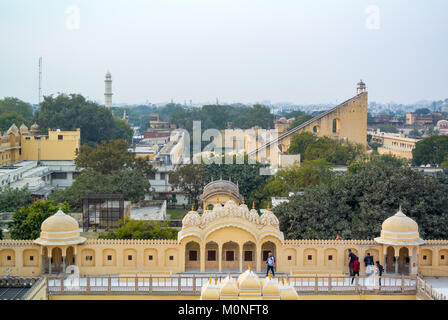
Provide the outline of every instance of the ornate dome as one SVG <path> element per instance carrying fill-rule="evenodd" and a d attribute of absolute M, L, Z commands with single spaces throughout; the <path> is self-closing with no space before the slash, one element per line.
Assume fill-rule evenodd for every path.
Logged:
<path fill-rule="evenodd" d="M 406 245 L 419 245 L 425 242 L 420 238 L 418 224 L 412 219 L 406 216 L 402 211 L 400 206 L 399 211 L 394 215 L 385 220 L 382 225 L 381 236 L 375 239 L 376 242 L 384 244 L 399 245 L 403 244 Z"/>
<path fill-rule="evenodd" d="M 219 294 L 220 286 L 217 284 L 213 284 L 209 282 L 203 289 L 201 293 L 201 300 L 219 300 Z"/>
<path fill-rule="evenodd" d="M 247 294 L 252 295 L 254 294 L 261 295 L 261 285 L 260 281 L 258 277 L 253 271 L 249 270 L 248 271 L 241 275 L 238 279 L 238 283 L 240 291 L 240 295 L 244 295 Z"/>
<path fill-rule="evenodd" d="M 225 197 L 229 197 L 229 195 L 234 199 L 238 201 L 238 205 L 241 201 L 241 197 L 239 193 L 239 189 L 238 185 L 230 181 L 219 179 L 221 180 L 216 180 L 209 183 L 204 187 L 203 192 L 201 196 L 201 200 L 205 202 L 210 198 L 216 195 L 222 195 Z"/>
<path fill-rule="evenodd" d="M 18 135 L 19 130 L 15 124 L 12 124 L 10 128 L 7 130 L 7 134 L 11 134 L 11 133 L 15 135 Z"/>
<path fill-rule="evenodd" d="M 221 285 L 222 285 L 219 293 L 221 299 L 236 299 L 238 296 L 238 288 L 235 279 L 231 278 L 230 275 L 221 281 Z"/>
<path fill-rule="evenodd" d="M 40 133 L 40 126 L 36 123 L 35 123 L 31 126 L 30 131 L 30 133 L 34 135 L 39 135 Z"/>
<path fill-rule="evenodd" d="M 278 219 L 273 212 L 268 209 L 262 214 L 262 215 L 260 218 L 260 224 L 268 226 L 278 227 L 279 225 L 279 221 Z"/>
<path fill-rule="evenodd" d="M 28 128 L 25 124 L 21 123 L 23 124 L 19 127 L 19 130 L 21 134 L 28 133 Z"/>
<path fill-rule="evenodd" d="M 42 223 L 40 237 L 34 242 L 43 245 L 65 245 L 76 244 L 84 242 L 86 239 L 80 236 L 79 226 L 77 221 L 72 217 L 65 214 L 60 208 L 56 213 L 48 218 Z"/>
<path fill-rule="evenodd" d="M 198 212 L 191 210 L 193 211 L 189 211 L 185 216 L 182 221 L 182 226 L 185 227 L 199 226 L 201 223 L 201 217 L 198 213 Z"/>

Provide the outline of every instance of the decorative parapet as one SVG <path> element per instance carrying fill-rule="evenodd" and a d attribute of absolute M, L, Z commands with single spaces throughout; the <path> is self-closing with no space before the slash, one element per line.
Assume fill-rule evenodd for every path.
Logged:
<path fill-rule="evenodd" d="M 373 240 L 328 240 L 308 239 L 302 239 L 298 240 L 285 240 L 285 245 L 377 245 L 377 243 Z"/>
<path fill-rule="evenodd" d="M 425 244 L 428 245 L 448 245 L 448 240 L 436 239 L 432 239 L 434 240 L 425 240 Z"/>
<path fill-rule="evenodd" d="M 18 240 L 6 239 L 4 240 L 0 240 L 0 246 L 37 246 L 32 242 L 35 240 Z"/>
<path fill-rule="evenodd" d="M 177 240 L 165 239 L 89 239 L 84 243 L 87 245 L 172 245 L 176 246 L 177 244 Z"/>

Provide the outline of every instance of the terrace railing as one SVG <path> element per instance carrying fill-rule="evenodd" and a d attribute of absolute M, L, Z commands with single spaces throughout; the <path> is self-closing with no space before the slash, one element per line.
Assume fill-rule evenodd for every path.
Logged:
<path fill-rule="evenodd" d="M 54 294 L 70 293 L 77 294 L 99 294 L 118 293 L 141 294 L 172 294 L 199 295 L 202 287 L 210 278 L 206 276 L 191 275 L 167 276 L 140 276 L 136 277 L 122 276 L 97 276 L 93 276 L 66 277 L 48 276 L 46 280 L 48 292 Z M 293 276 L 289 277 L 290 284 L 294 287 L 299 294 L 369 294 L 416 294 L 418 290 L 424 290 L 429 295 L 436 297 L 436 293 L 429 290 L 427 285 L 419 278 L 415 276 L 381 276 L 381 285 L 366 276 L 354 277 L 352 284 L 352 277 L 343 275 L 339 276 L 330 275 L 328 276 L 316 275 L 314 276 Z M 226 275 L 212 277 L 212 282 L 222 280 Z"/>

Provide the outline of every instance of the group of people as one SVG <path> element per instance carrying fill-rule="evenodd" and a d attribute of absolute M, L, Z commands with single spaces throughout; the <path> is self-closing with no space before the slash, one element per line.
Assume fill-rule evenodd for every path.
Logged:
<path fill-rule="evenodd" d="M 377 260 L 375 269 L 374 258 L 368 252 L 364 259 L 364 261 L 366 268 L 366 275 L 375 277 L 377 275 L 380 277 L 383 275 L 384 269 L 382 265 Z M 353 284 L 356 275 L 359 277 L 360 265 L 359 258 L 348 248 L 348 260 L 350 276 L 352 277 L 351 283 Z M 381 278 L 379 279 L 379 285 L 381 285 Z"/>

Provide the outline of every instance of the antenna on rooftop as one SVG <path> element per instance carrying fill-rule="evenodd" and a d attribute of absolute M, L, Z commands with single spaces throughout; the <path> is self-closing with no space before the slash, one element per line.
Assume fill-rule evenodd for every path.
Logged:
<path fill-rule="evenodd" d="M 39 66 L 38 89 L 38 98 L 39 108 L 41 103 L 42 97 L 42 57 L 39 57 Z"/>

